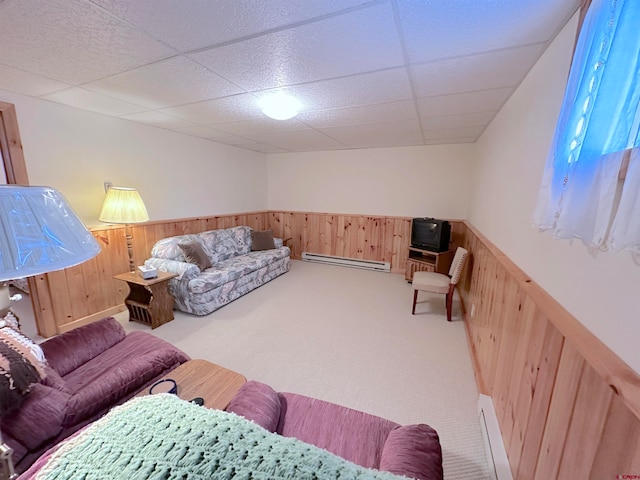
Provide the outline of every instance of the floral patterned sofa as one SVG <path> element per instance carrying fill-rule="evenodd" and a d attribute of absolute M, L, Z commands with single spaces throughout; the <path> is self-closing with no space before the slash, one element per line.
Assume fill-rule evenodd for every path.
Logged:
<path fill-rule="evenodd" d="M 254 234 L 266 232 L 254 232 L 248 225 L 165 238 L 157 242 L 152 248 L 151 257 L 145 261 L 145 265 L 160 270 L 179 274 L 169 281 L 169 290 L 176 300 L 176 307 L 182 311 L 198 315 L 206 315 L 282 274 L 288 272 L 290 265 L 290 249 L 283 245 L 283 240 L 276 238 L 272 239 L 274 248 L 259 250 L 252 249 Z M 186 244 L 205 254 L 204 263 L 185 253 Z"/>

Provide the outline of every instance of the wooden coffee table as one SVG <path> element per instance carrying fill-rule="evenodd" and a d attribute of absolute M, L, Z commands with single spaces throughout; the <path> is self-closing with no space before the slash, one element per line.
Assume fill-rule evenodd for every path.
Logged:
<path fill-rule="evenodd" d="M 163 379 L 173 379 L 177 384 L 177 394 L 179 398 L 189 401 L 197 397 L 204 398 L 204 406 L 208 408 L 224 410 L 242 385 L 246 382 L 246 378 L 240 374 L 202 359 L 194 359 L 186 362 L 167 374 Z M 149 394 L 149 386 L 136 396 L 143 396 Z"/>

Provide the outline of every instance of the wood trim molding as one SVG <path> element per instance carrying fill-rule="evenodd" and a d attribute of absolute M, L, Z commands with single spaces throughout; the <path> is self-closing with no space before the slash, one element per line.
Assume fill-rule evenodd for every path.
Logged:
<path fill-rule="evenodd" d="M 29 183 L 20 135 L 15 108 L 13 104 L 0 102 L 0 121 L 2 125 L 0 129 L 0 133 L 3 137 L 0 142 L 2 146 L 2 154 L 4 166 L 7 177 L 7 183 L 11 184 L 28 185 Z"/>
<path fill-rule="evenodd" d="M 640 375 L 627 365 L 475 228 L 465 221 L 466 230 L 461 243 L 470 251 L 470 265 L 460 283 L 461 296 L 472 309 L 464 314 L 465 327 L 479 389 L 492 398 L 514 479 L 553 478 L 615 478 L 623 473 L 640 469 Z"/>
<path fill-rule="evenodd" d="M 530 278 L 511 260 L 475 228 L 469 222 L 465 221 L 465 225 L 486 247 L 501 265 L 516 279 L 523 291 L 533 300 L 537 307 L 553 324 L 564 337 L 607 383 L 614 393 L 618 394 L 631 411 L 640 419 L 640 375 L 624 362 L 549 294 Z"/>

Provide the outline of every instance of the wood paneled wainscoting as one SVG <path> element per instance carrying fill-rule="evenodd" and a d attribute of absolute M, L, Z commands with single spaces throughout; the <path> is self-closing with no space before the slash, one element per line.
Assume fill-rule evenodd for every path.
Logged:
<path fill-rule="evenodd" d="M 461 285 L 461 294 L 467 309 L 465 319 L 480 392 L 492 396 L 514 479 L 586 479 L 601 480 L 622 478 L 626 475 L 640 475 L 640 377 L 492 244 L 470 225 L 466 224 L 461 244 L 471 252 L 471 260 Z"/>
<path fill-rule="evenodd" d="M 410 240 L 411 217 L 372 216 L 288 211 L 262 211 L 209 217 L 150 222 L 132 226 L 135 265 L 143 264 L 155 242 L 165 237 L 244 225 L 260 230 L 271 228 L 276 236 L 285 239 L 292 250 L 292 258 L 300 259 L 303 251 L 352 258 L 391 262 L 392 272 L 404 273 Z M 33 297 L 37 324 L 41 335 L 47 337 L 64 332 L 126 309 L 123 303 L 127 293 L 126 283 L 112 279 L 115 274 L 126 272 L 128 268 L 128 257 L 123 226 L 108 226 L 90 228 L 102 247 L 102 252 L 95 258 L 78 266 L 32 278 L 37 293 Z M 460 244 L 465 226 L 462 222 L 452 220 L 452 245 Z"/>
<path fill-rule="evenodd" d="M 307 252 L 349 258 L 389 262 L 393 273 L 404 273 L 409 251 L 412 218 L 406 217 L 354 215 L 329 213 L 282 211 L 271 211 L 269 225 L 273 230 L 275 235 L 289 240 L 287 244 L 292 248 L 292 258 L 300 259 L 302 252 Z M 462 221 L 450 220 L 452 226 L 451 241 L 452 246 L 459 244 L 465 227 Z"/>
<path fill-rule="evenodd" d="M 110 315 L 127 310 L 123 303 L 128 291 L 127 283 L 113 279 L 113 275 L 126 272 L 129 268 L 124 226 L 110 226 L 89 228 L 103 248 L 97 257 L 77 266 L 39 276 L 33 278 L 37 294 L 33 296 L 36 321 L 41 336 L 48 337 L 61 333 Z M 150 222 L 132 227 L 135 265 L 142 265 L 149 256 L 152 247 L 156 241 L 166 237 L 242 225 L 247 225 L 259 230 L 268 228 L 269 212 L 253 212 L 247 213 L 166 221 Z"/>

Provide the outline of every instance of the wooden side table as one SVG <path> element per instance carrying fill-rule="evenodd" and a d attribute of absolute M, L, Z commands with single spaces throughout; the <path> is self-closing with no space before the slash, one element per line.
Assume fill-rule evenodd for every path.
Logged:
<path fill-rule="evenodd" d="M 173 309 L 174 299 L 169 293 L 167 283 L 169 279 L 177 276 L 178 274 L 159 271 L 157 278 L 145 280 L 138 274 L 134 272 L 129 272 L 116 275 L 113 278 L 127 282 L 130 290 L 129 294 L 125 300 L 125 303 L 129 311 L 130 321 L 136 321 L 151 326 L 152 330 L 174 319 Z"/>
<path fill-rule="evenodd" d="M 454 249 L 443 252 L 435 252 L 409 247 L 409 255 L 406 262 L 405 279 L 410 283 L 413 278 L 413 274 L 417 271 L 427 271 L 447 274 L 455 253 Z"/>
<path fill-rule="evenodd" d="M 224 410 L 242 385 L 246 382 L 246 378 L 238 373 L 202 359 L 194 359 L 186 362 L 164 376 L 163 379 L 171 379 L 175 381 L 178 389 L 177 394 L 179 398 L 189 401 L 197 397 L 203 398 L 205 408 Z M 143 396 L 149 394 L 149 386 L 135 396 Z"/>

